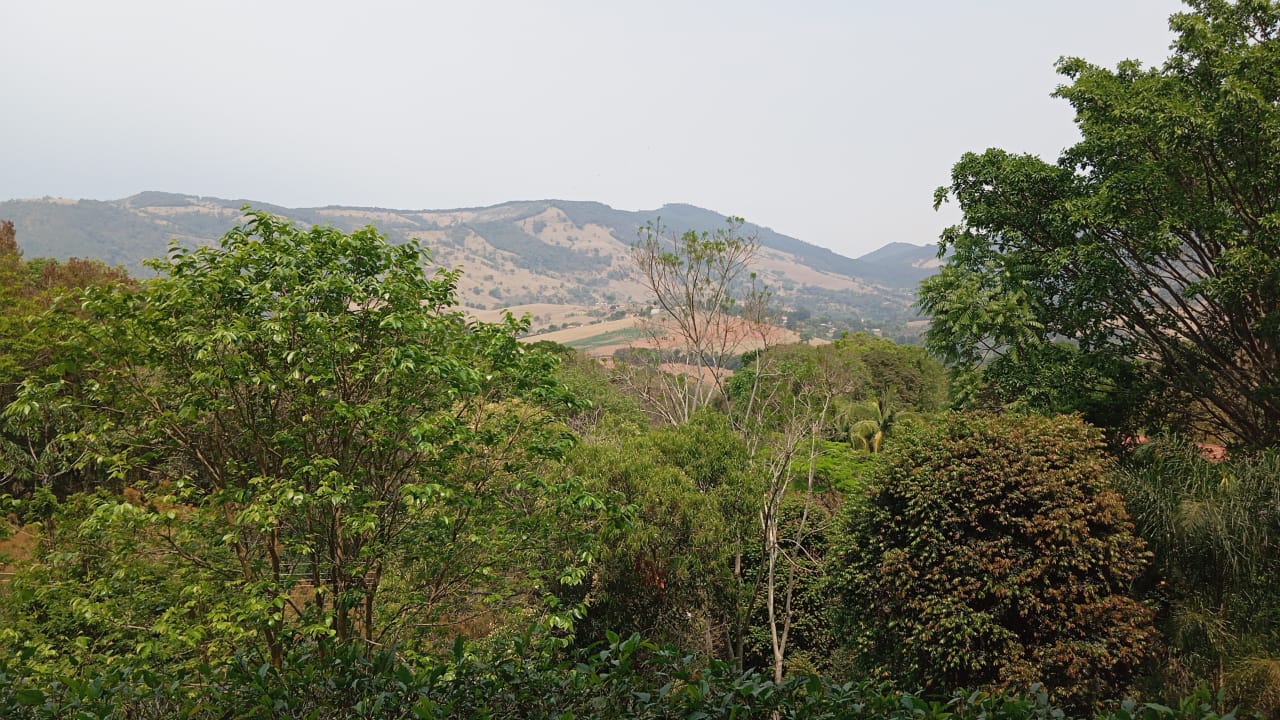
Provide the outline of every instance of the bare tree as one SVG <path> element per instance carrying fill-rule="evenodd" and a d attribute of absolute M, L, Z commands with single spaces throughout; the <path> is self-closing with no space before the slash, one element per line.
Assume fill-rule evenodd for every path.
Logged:
<path fill-rule="evenodd" d="M 819 439 L 830 420 L 837 398 L 853 393 L 859 384 L 858 376 L 842 364 L 838 355 L 829 348 L 787 353 L 785 348 L 770 347 L 759 353 L 752 366 L 745 368 L 727 407 L 765 479 L 765 492 L 759 511 L 763 568 L 761 583 L 769 631 L 775 681 L 781 682 L 794 613 L 792 605 L 801 567 L 810 557 L 809 540 L 815 530 L 810 517 L 815 497 L 815 469 L 820 450 Z M 783 503 L 797 477 L 805 477 L 799 521 L 788 529 L 784 523 Z"/>
<path fill-rule="evenodd" d="M 679 236 L 667 233 L 660 223 L 648 223 L 641 228 L 639 240 L 632 250 L 633 259 L 656 307 L 656 313 L 642 323 L 654 362 L 647 367 L 629 367 L 628 383 L 646 402 L 647 409 L 662 421 L 679 424 L 688 421 L 693 413 L 724 394 L 725 367 L 742 353 L 751 338 L 748 327 L 762 318 L 743 315 L 759 309 L 755 291 L 742 292 L 742 285 L 755 280 L 747 272 L 760 247 L 757 236 L 741 234 L 742 218 L 730 218 L 727 227 L 711 232 L 688 231 Z M 675 365 L 678 372 L 654 371 L 661 364 Z"/>
<path fill-rule="evenodd" d="M 818 451 L 817 436 L 826 423 L 835 397 L 852 389 L 843 387 L 840 374 L 816 352 L 796 358 L 772 352 L 781 340 L 770 310 L 771 296 L 749 269 L 761 248 L 755 235 L 742 235 L 742 219 L 730 218 L 727 228 L 713 232 L 669 234 L 657 223 L 643 226 L 632 256 L 657 309 L 644 325 L 649 347 L 632 355 L 649 353 L 650 362 L 621 368 L 621 377 L 659 422 L 684 424 L 697 409 L 716 403 L 721 404 L 746 445 L 757 469 L 766 481 L 758 512 L 763 568 L 756 575 L 744 606 L 737 607 L 729 641 L 736 662 L 742 666 L 748 621 L 763 596 L 770 631 L 774 678 L 781 681 L 793 615 L 792 602 L 800 559 L 805 550 L 813 492 L 813 467 Z M 804 467 L 808 478 L 799 525 L 791 537 L 783 537 L 782 507 L 794 473 Z M 748 349 L 756 353 L 753 360 L 731 384 L 728 368 Z M 742 553 L 734 557 L 734 574 L 742 584 L 747 582 Z"/>

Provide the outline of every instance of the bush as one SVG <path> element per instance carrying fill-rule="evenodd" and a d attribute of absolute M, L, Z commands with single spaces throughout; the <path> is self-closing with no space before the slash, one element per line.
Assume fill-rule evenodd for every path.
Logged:
<path fill-rule="evenodd" d="M 612 445 L 605 442 L 579 446 L 570 456 L 572 472 L 592 479 L 592 493 L 623 509 L 628 520 L 622 531 L 604 541 L 594 574 L 580 587 L 572 588 L 566 602 L 590 599 L 587 615 L 574 626 L 577 638 L 585 644 L 600 640 L 608 630 L 637 633 L 686 648 L 698 648 L 703 657 L 732 658 L 752 597 L 734 563 L 747 551 L 756 520 L 752 499 L 760 496 L 759 478 L 750 471 L 746 448 L 733 433 L 725 415 L 702 409 L 686 424 L 649 430 Z"/>
<path fill-rule="evenodd" d="M 85 678 L 37 688 L 12 673 L 12 658 L 0 657 L 0 707 L 10 720 L 58 720 L 83 717 L 109 720 L 216 719 L 220 718 L 340 720 L 445 720 L 457 718 L 565 718 L 635 720 L 710 718 L 804 718 L 811 720 L 1064 720 L 1068 717 L 1039 687 L 1017 696 L 958 690 L 934 701 L 871 682 L 833 683 L 814 676 L 794 676 L 776 684 L 755 671 L 739 672 L 726 663 L 701 664 L 685 653 L 656 647 L 633 636 L 624 640 L 613 636 L 610 643 L 558 658 L 536 643 L 520 642 L 504 652 L 479 656 L 459 641 L 451 658 L 422 665 L 408 664 L 390 652 L 367 657 L 348 647 L 334 654 L 317 654 L 313 648 L 295 648 L 280 671 L 260 657 L 237 656 L 218 666 L 203 666 L 191 676 L 120 667 L 85 672 Z M 1203 692 L 1183 700 L 1177 708 L 1126 701 L 1095 716 L 1099 720 L 1226 720 L 1214 698 Z"/>
<path fill-rule="evenodd" d="M 1155 679 L 1170 692 L 1188 692 L 1203 683 L 1224 693 L 1229 702 L 1246 704 L 1269 717 L 1280 717 L 1280 551 L 1280 454 L 1274 451 L 1251 456 L 1240 454 L 1218 462 L 1207 460 L 1199 446 L 1174 438 L 1160 438 L 1136 449 L 1116 479 L 1140 534 L 1149 544 L 1156 557 L 1139 587 L 1158 609 L 1159 625 L 1166 639 L 1166 651 Z"/>
<path fill-rule="evenodd" d="M 1121 497 L 1107 487 L 1098 433 L 1074 417 L 1014 417 L 956 414 L 903 435 L 887 453 L 866 503 L 849 503 L 845 519 L 846 534 L 831 573 L 843 605 L 838 614 L 864 670 L 936 691 L 968 686 L 1019 688 L 1033 682 L 1044 682 L 1058 700 L 1083 708 L 1124 688 L 1148 656 L 1154 634 L 1151 611 L 1124 594 L 1147 560 L 1143 544 L 1133 533 Z"/>

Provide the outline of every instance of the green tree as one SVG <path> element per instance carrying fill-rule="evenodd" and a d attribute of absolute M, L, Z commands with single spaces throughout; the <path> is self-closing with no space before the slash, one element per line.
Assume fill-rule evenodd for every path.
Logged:
<path fill-rule="evenodd" d="M 890 340 L 862 333 L 844 334 L 832 343 L 836 352 L 856 357 L 866 369 L 868 395 L 879 396 L 886 392 L 892 392 L 896 404 L 904 411 L 929 413 L 943 409 L 947 402 L 948 380 L 945 367 L 919 346 L 898 344 Z"/>
<path fill-rule="evenodd" d="M 957 687 L 992 686 L 1014 689 L 1041 681 L 1058 697 L 1083 706 L 1116 694 L 1141 669 L 1155 637 L 1150 611 L 1125 594 L 1147 559 L 1142 543 L 1132 532 L 1121 496 L 1109 489 L 1097 434 L 1077 419 L 955 414 L 903 434 L 887 449 L 866 501 L 849 503 L 830 575 L 834 591 L 842 598 L 836 618 L 851 642 L 860 670 L 941 692 Z"/>
<path fill-rule="evenodd" d="M 811 572 L 816 546 L 825 535 L 817 505 L 818 460 L 822 452 L 822 438 L 830 424 L 837 400 L 856 391 L 863 380 L 861 365 L 833 349 L 796 346 L 770 347 L 766 344 L 750 366 L 737 372 L 728 385 L 728 412 L 768 485 L 759 508 L 763 581 L 760 585 L 769 636 L 775 682 L 782 682 L 786 670 L 787 652 L 800 609 L 796 601 L 806 575 Z M 795 499 L 794 478 L 803 476 L 803 485 Z M 794 514 L 788 523 L 788 504 Z"/>
<path fill-rule="evenodd" d="M 759 540 L 767 570 L 762 583 L 751 583 L 763 598 L 770 627 L 775 679 L 782 680 L 796 567 L 787 554 L 798 549 L 779 535 L 783 500 L 790 487 L 793 469 L 802 456 L 811 460 L 817 455 L 816 434 L 823 429 L 835 395 L 833 379 L 825 374 L 826 365 L 808 357 L 792 357 L 769 352 L 777 343 L 767 290 L 759 286 L 749 267 L 759 249 L 757 237 L 740 235 L 741 219 L 731 217 L 726 228 L 713 233 L 687 232 L 679 236 L 668 236 L 659 225 L 645 225 L 631 254 L 658 311 L 648 330 L 654 358 L 677 364 L 673 367 L 624 367 L 620 377 L 655 418 L 674 425 L 685 424 L 694 413 L 715 403 L 723 408 L 757 472 L 768 480 L 759 509 Z M 727 369 L 749 347 L 755 354 L 752 366 L 731 376 Z M 734 655 L 739 667 L 743 664 L 745 631 L 735 633 Z M 736 578 L 747 584 L 741 551 L 732 562 Z M 750 609 L 738 617 L 750 617 Z"/>
<path fill-rule="evenodd" d="M 886 437 L 893 433 L 899 421 L 899 412 L 895 402 L 892 388 L 883 391 L 874 398 L 861 404 L 855 405 L 849 411 L 852 422 L 849 431 L 850 443 L 872 454 L 879 453 Z"/>
<path fill-rule="evenodd" d="M 12 417 L 34 415 L 50 403 L 73 408 L 82 423 L 66 440 L 84 448 L 86 461 L 142 483 L 155 532 L 173 551 L 210 569 L 243 600 L 222 620 L 248 628 L 278 666 L 289 643 L 307 637 L 399 646 L 431 639 L 423 627 L 464 628 L 471 617 L 485 615 L 490 626 L 537 595 L 548 560 L 555 566 L 566 546 L 551 547 L 553 538 L 578 526 L 550 521 L 592 505 L 574 486 L 552 487 L 542 467 L 569 447 L 571 437 L 546 409 L 564 399 L 553 380 L 554 358 L 524 349 L 514 338 L 523 326 L 513 318 L 497 324 L 473 322 L 454 309 L 456 271 L 424 272 L 425 252 L 416 244 L 392 245 L 372 228 L 345 233 L 330 227 L 301 228 L 263 212 L 250 212 L 247 223 L 228 232 L 216 247 L 172 248 L 168 259 L 152 263 L 161 276 L 136 288 L 118 286 L 89 293 L 84 316 L 67 328 L 66 352 L 95 379 L 88 384 L 63 380 L 27 390 L 7 411 Z"/>
<path fill-rule="evenodd" d="M 100 262 L 73 258 L 64 262 L 41 258 L 23 259 L 12 222 L 4 221 L 0 223 L 0 412 L 11 403 L 26 380 L 62 363 L 63 358 L 57 352 L 60 315 L 78 312 L 80 294 L 87 287 L 130 282 L 125 273 Z M 61 495 L 102 482 L 103 477 L 75 468 L 75 453 L 57 441 L 67 416 L 56 407 L 47 407 L 35 417 L 23 418 L 21 422 L 0 414 L 0 492 L 23 498 L 39 487 Z"/>
<path fill-rule="evenodd" d="M 580 638 L 587 643 L 599 641 L 609 631 L 643 634 L 647 638 L 697 650 L 703 658 L 728 661 L 740 658 L 756 591 L 744 577 L 742 558 L 757 541 L 757 498 L 763 491 L 762 479 L 755 472 L 743 442 L 722 414 L 705 409 L 695 413 L 689 423 L 621 433 L 623 438 L 600 438 L 597 443 L 579 445 L 570 456 L 570 468 L 585 477 L 597 494 L 624 508 L 628 522 L 604 544 L 595 573 L 581 589 L 592 599 L 585 618 L 578 626 Z"/>
<path fill-rule="evenodd" d="M 1054 341 L 1023 346 L 1015 353 L 998 357 L 981 369 L 981 387 L 966 399 L 975 406 L 1055 414 L 1079 413 L 1091 423 L 1110 430 L 1112 435 L 1151 419 L 1159 419 L 1164 390 L 1144 373 L 1142 366 L 1128 359 L 1104 353 L 1083 352 L 1076 344 L 1065 341 Z M 1165 415 L 1164 422 L 1176 420 Z"/>
<path fill-rule="evenodd" d="M 1056 164 L 995 149 L 965 156 L 954 166 L 950 186 L 938 190 L 937 202 L 955 198 L 964 212 L 964 222 L 943 232 L 940 252 L 950 254 L 940 274 L 922 284 L 920 306 L 933 317 L 927 344 L 950 362 L 969 370 L 994 357 L 1033 363 L 1056 358 L 1034 350 L 1063 337 L 1076 342 L 1085 354 L 1123 363 L 1145 363 L 1165 412 L 1187 410 L 1200 429 L 1247 445 L 1266 446 L 1280 442 L 1280 166 L 1280 7 L 1272 0 L 1190 0 L 1192 11 L 1173 15 L 1174 52 L 1161 67 L 1145 69 L 1128 60 L 1111 71 L 1072 57 L 1059 61 L 1058 69 L 1070 82 L 1055 93 L 1073 105 L 1083 140 L 1062 153 Z M 1116 387 L 1115 373 L 1105 372 L 1097 389 Z"/>
<path fill-rule="evenodd" d="M 174 543 L 163 542 L 156 532 L 156 509 L 139 505 L 136 492 L 123 499 L 106 491 L 73 494 L 61 503 L 42 490 L 6 508 L 25 523 L 24 532 L 38 536 L 38 544 L 29 548 L 29 557 L 12 558 L 14 572 L 0 580 L 0 654 L 12 659 L 14 669 L 35 682 L 67 681 L 107 668 L 131 667 L 162 672 L 192 672 L 202 660 L 220 662 L 256 643 L 253 627 L 236 622 L 243 604 L 237 589 L 206 563 L 189 563 L 190 557 L 209 557 L 209 547 L 218 545 L 217 529 L 187 510 L 175 515 L 185 527 L 168 535 Z"/>
<path fill-rule="evenodd" d="M 598 436 L 606 437 L 613 433 L 616 426 L 642 427 L 648 423 L 645 414 L 635 398 L 620 392 L 611 384 L 609 367 L 599 360 L 564 346 L 555 351 L 561 360 L 557 372 L 558 380 L 578 402 L 561 415 L 565 423 L 579 436 L 589 442 Z M 535 349 L 547 346 L 547 340 L 529 344 Z"/>
<path fill-rule="evenodd" d="M 836 346 L 771 345 L 765 332 L 758 339 L 763 348 L 743 355 L 744 366 L 726 383 L 725 410 L 746 442 L 754 463 L 769 483 L 759 510 L 761 539 L 759 552 L 763 582 L 759 586 L 776 681 L 783 679 L 793 624 L 805 621 L 797 593 L 804 594 L 808 576 L 814 572 L 815 558 L 821 556 L 829 508 L 821 507 L 833 479 L 823 472 L 833 467 L 822 462 L 832 452 L 824 438 L 837 434 L 833 428 L 840 421 L 837 409 L 843 400 L 866 389 L 868 373 L 859 356 Z M 841 476 L 837 482 L 849 486 L 855 478 Z"/>

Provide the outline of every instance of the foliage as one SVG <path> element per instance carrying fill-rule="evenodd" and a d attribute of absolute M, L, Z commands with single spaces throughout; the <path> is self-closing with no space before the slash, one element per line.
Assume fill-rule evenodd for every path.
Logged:
<path fill-rule="evenodd" d="M 763 597 L 770 632 L 775 680 L 782 681 L 798 568 L 795 555 L 804 552 L 803 539 L 814 480 L 813 465 L 820 433 L 825 429 L 835 398 L 848 391 L 852 376 L 831 353 L 816 353 L 804 348 L 777 349 L 767 289 L 761 288 L 749 267 L 759 249 L 757 238 L 740 236 L 741 219 L 732 218 L 727 228 L 712 233 L 689 231 L 678 237 L 666 235 L 658 225 L 645 225 L 632 256 L 659 312 L 650 334 L 652 344 L 659 352 L 673 350 L 680 354 L 682 367 L 671 373 L 659 368 L 623 369 L 622 378 L 657 420 L 675 425 L 686 423 L 692 414 L 715 403 L 725 409 L 731 427 L 741 439 L 754 472 L 765 479 L 764 495 L 758 506 L 760 548 L 765 569 L 754 586 Z M 781 511 L 796 465 L 809 468 L 804 505 L 797 538 L 780 536 Z M 751 341 L 756 346 L 749 367 L 742 367 L 730 377 L 724 369 Z M 738 622 L 733 629 L 736 662 L 743 666 L 745 626 Z M 742 578 L 742 550 L 734 556 L 734 576 Z M 734 613 L 739 620 L 749 613 Z"/>
<path fill-rule="evenodd" d="M 0 411 L 12 403 L 25 379 L 45 367 L 62 363 L 63 357 L 57 353 L 58 342 L 56 316 L 77 311 L 79 294 L 88 287 L 130 282 L 124 272 L 99 262 L 73 258 L 64 262 L 45 259 L 24 260 L 18 247 L 13 223 L 0 221 Z M 66 417 L 55 408 L 47 408 L 36 417 L 21 423 L 0 414 L 0 490 L 22 498 L 40 486 L 62 495 L 102 479 L 72 467 L 76 457 L 67 453 L 56 441 Z"/>
<path fill-rule="evenodd" d="M 930 691 L 973 685 L 1013 688 L 1042 681 L 1054 695 L 1077 706 L 1092 704 L 1124 687 L 1149 654 L 1153 634 L 1150 611 L 1124 594 L 1146 559 L 1142 542 L 1132 534 L 1121 497 L 1108 489 L 1096 434 L 1076 419 L 956 414 L 901 436 L 887 451 L 882 469 L 865 503 L 848 503 L 845 536 L 830 575 L 842 599 L 838 620 L 848 630 L 860 669 L 921 684 Z"/>
<path fill-rule="evenodd" d="M 569 448 L 571 438 L 546 410 L 566 400 L 553 379 L 554 358 L 524 349 L 514 340 L 521 323 L 477 324 L 453 309 L 456 272 L 423 273 L 424 252 L 415 243 L 393 246 L 371 228 L 347 234 L 327 226 L 304 230 L 266 213 L 252 212 L 248 223 L 227 233 L 218 246 L 190 251 L 173 246 L 169 259 L 154 264 L 161 276 L 137 288 L 118 286 L 89 292 L 83 318 L 69 318 L 61 351 L 94 382 L 29 383 L 7 412 L 10 417 L 34 416 L 49 405 L 72 407 L 82 423 L 64 441 L 83 448 L 87 463 L 140 483 L 140 504 L 116 503 L 121 512 L 140 512 L 156 545 L 207 571 L 241 600 L 221 610 L 223 628 L 239 627 L 281 663 L 285 647 L 302 637 L 395 646 L 429 645 L 434 639 L 423 627 L 461 627 L 482 614 L 489 628 L 507 621 L 506 613 L 539 612 L 537 588 L 579 558 L 588 523 L 552 522 L 593 513 L 600 505 L 570 479 L 553 487 L 542 469 Z"/>
<path fill-rule="evenodd" d="M 922 347 L 897 343 L 863 333 L 845 334 L 833 343 L 835 352 L 856 356 L 865 367 L 869 377 L 867 394 L 881 395 L 886 392 L 892 392 L 897 404 L 905 411 L 929 413 L 943 409 L 947 401 L 948 380 L 946 370 L 940 362 L 929 356 Z"/>
<path fill-rule="evenodd" d="M 450 658 L 426 664 L 410 664 L 388 652 L 369 656 L 347 649 L 323 655 L 307 644 L 293 648 L 281 669 L 247 653 L 183 676 L 129 666 L 97 668 L 46 686 L 34 686 L 17 674 L 22 658 L 0 656 L 0 702 L 11 720 L 49 720 L 78 717 L 112 720 L 158 720 L 179 717 L 203 720 L 219 718 L 333 720 L 351 718 L 374 720 L 444 720 L 448 718 L 618 718 L 622 720 L 668 720 L 703 718 L 799 718 L 823 720 L 1066 720 L 1067 716 L 1039 686 L 1016 696 L 958 690 L 937 701 L 875 683 L 835 683 L 803 674 L 776 683 L 755 672 L 741 673 L 726 663 L 701 664 L 690 655 L 644 642 L 637 635 L 623 639 L 614 635 L 609 642 L 559 659 L 528 639 L 518 640 L 503 652 L 479 654 L 458 641 Z M 1173 707 L 1130 700 L 1112 705 L 1094 717 L 1098 720 L 1230 720 L 1237 715 L 1220 711 L 1220 700 L 1200 691 Z"/>
<path fill-rule="evenodd" d="M 618 391 L 611 383 L 609 369 L 598 360 L 561 345 L 564 350 L 556 372 L 558 381 L 576 401 L 572 407 L 565 408 L 560 414 L 566 424 L 581 437 L 588 439 L 611 433 L 615 426 L 640 427 L 646 425 L 646 418 L 638 402 L 633 398 Z M 530 344 L 534 349 L 543 346 L 547 340 Z"/>
<path fill-rule="evenodd" d="M 944 367 L 918 347 L 899 345 L 891 341 L 861 333 L 843 335 L 830 345 L 806 349 L 809 353 L 818 355 L 828 365 L 837 368 L 836 375 L 842 378 L 840 392 L 834 397 L 828 423 L 821 432 L 826 439 L 839 439 L 868 452 L 876 453 L 900 421 L 918 418 L 922 412 L 936 412 L 945 405 L 948 379 Z"/>
<path fill-rule="evenodd" d="M 813 470 L 815 478 L 815 488 L 822 491 L 834 491 L 848 498 L 855 498 L 862 495 L 869 480 L 874 475 L 880 460 L 879 456 L 871 455 L 856 449 L 847 442 L 823 440 L 818 443 L 818 452 L 813 461 Z M 807 481 L 807 468 L 794 468 L 792 486 L 803 488 Z"/>
<path fill-rule="evenodd" d="M 591 490 L 627 509 L 628 524 L 605 544 L 593 575 L 581 589 L 591 597 L 586 616 L 576 626 L 578 637 L 589 643 L 601 639 L 607 631 L 638 632 L 660 641 L 697 649 L 703 657 L 730 660 L 736 658 L 756 596 L 740 560 L 755 539 L 756 509 L 754 500 L 762 491 L 760 478 L 754 474 L 745 448 L 723 415 L 704 409 L 684 425 L 660 427 L 626 439 L 579 446 L 570 457 L 571 470 L 589 479 Z"/>
<path fill-rule="evenodd" d="M 1147 595 L 1160 606 L 1159 619 L 1170 650 L 1159 675 L 1160 685 L 1174 691 L 1186 691 L 1207 680 L 1214 690 L 1225 692 L 1230 701 L 1246 703 L 1271 717 L 1280 714 L 1280 542 L 1280 456 L 1274 452 L 1210 463 L 1195 444 L 1164 438 L 1138 448 L 1117 478 L 1138 528 L 1156 555 L 1144 584 Z"/>
<path fill-rule="evenodd" d="M 772 346 L 743 355 L 743 365 L 725 384 L 725 411 L 750 435 L 761 438 L 772 432 L 785 432 L 787 423 L 800 420 L 802 425 L 808 425 L 815 409 L 822 415 L 815 433 L 826 437 L 842 437 L 846 433 L 837 410 L 851 398 L 862 395 L 873 382 L 861 355 L 836 344 L 810 346 L 792 344 Z"/>
<path fill-rule="evenodd" d="M 766 338 L 770 329 L 765 319 L 767 296 L 755 286 L 755 275 L 748 270 L 760 247 L 757 236 L 742 234 L 743 219 L 729 218 L 725 227 L 711 232 L 690 230 L 678 235 L 668 232 L 659 222 L 642 225 L 639 239 L 632 249 L 632 259 L 659 314 L 647 324 L 646 333 L 657 357 L 686 366 L 683 372 L 669 373 L 656 368 L 623 366 L 619 376 L 643 402 L 645 409 L 660 421 L 675 424 L 687 422 L 694 413 L 723 395 L 726 372 L 721 372 L 740 354 L 751 336 L 763 333 Z M 744 294 L 741 285 L 749 280 L 752 287 Z"/>
<path fill-rule="evenodd" d="M 252 644 L 254 638 L 232 618 L 243 603 L 237 592 L 209 567 L 188 562 L 180 553 L 194 550 L 193 543 L 165 544 L 156 537 L 154 511 L 102 492 L 73 496 L 63 503 L 39 495 L 12 503 L 11 508 L 41 540 L 33 555 L 20 564 L 0 590 L 0 653 L 23 657 L 24 674 L 32 680 L 75 677 L 82 666 L 108 666 L 128 661 L 139 667 L 193 668 L 205 656 L 230 655 L 240 643 Z M 183 522 L 197 522 L 184 512 Z M 206 538 L 206 545 L 216 545 L 216 538 Z"/>
<path fill-rule="evenodd" d="M 833 347 L 787 346 L 767 347 L 753 354 L 749 365 L 735 373 L 727 385 L 726 411 L 767 483 L 763 499 L 759 506 L 762 594 L 773 659 L 775 682 L 783 680 L 792 629 L 802 620 L 798 598 L 822 550 L 809 544 L 824 537 L 822 515 L 817 502 L 817 464 L 823 435 L 829 433 L 836 404 L 865 383 L 865 371 L 858 359 Z M 793 522 L 787 522 L 787 507 L 794 493 L 797 508 Z M 796 485 L 803 485 L 797 493 L 791 489 Z"/>
<path fill-rule="evenodd" d="M 933 317 L 928 346 L 963 369 L 971 370 L 995 356 L 1026 363 L 1057 362 L 1063 358 L 1035 353 L 1036 348 L 1064 337 L 1078 343 L 1086 357 L 1103 357 L 1097 390 L 1120 386 L 1126 372 L 1115 363 L 1152 362 L 1139 372 L 1150 375 L 1165 413 L 1187 412 L 1198 428 L 1257 448 L 1280 443 L 1280 211 L 1280 7 L 1271 0 L 1191 0 L 1192 11 L 1172 16 L 1176 36 L 1171 57 L 1159 68 L 1144 69 L 1130 60 L 1109 71 L 1072 57 L 1059 61 L 1058 69 L 1070 82 L 1055 93 L 1072 104 L 1083 140 L 1063 153 L 1056 164 L 995 149 L 965 156 L 954 167 L 950 186 L 938 189 L 937 202 L 955 197 L 964 212 L 963 223 L 944 232 L 939 253 L 951 253 L 940 274 L 921 285 L 920 306 Z M 1083 388 L 1095 379 L 1078 374 L 1072 381 Z"/>
<path fill-rule="evenodd" d="M 1017 354 L 998 357 L 981 369 L 982 388 L 978 393 L 967 395 L 965 399 L 975 406 L 1054 414 L 1079 413 L 1092 424 L 1111 429 L 1112 440 L 1122 440 L 1121 432 L 1150 417 L 1168 423 L 1175 419 L 1160 415 L 1161 390 L 1143 370 L 1142 366 L 1105 353 L 1084 352 L 1076 345 L 1062 340 L 1021 347 Z"/>
<path fill-rule="evenodd" d="M 900 414 L 892 388 L 887 388 L 879 393 L 876 397 L 863 403 L 852 403 L 843 410 L 849 426 L 848 434 L 851 445 L 872 454 L 880 453 L 886 438 L 893 434 L 901 421 L 914 417 L 909 414 Z"/>
<path fill-rule="evenodd" d="M 826 674 L 838 678 L 841 667 L 838 659 L 843 656 L 840 639 L 830 620 L 830 608 L 835 599 L 825 575 L 837 512 L 843 500 L 839 492 L 816 488 L 813 493 L 790 492 L 784 497 L 779 510 L 779 535 L 793 550 L 784 555 L 788 569 L 793 575 L 784 586 L 788 614 L 786 654 L 787 674 Z M 766 606 L 762 604 L 755 608 L 748 635 L 744 663 L 746 667 L 766 667 L 773 664 L 773 640 Z M 767 558 L 761 557 L 761 548 L 753 546 L 744 558 L 745 573 L 750 579 L 759 576 L 767 569 Z"/>

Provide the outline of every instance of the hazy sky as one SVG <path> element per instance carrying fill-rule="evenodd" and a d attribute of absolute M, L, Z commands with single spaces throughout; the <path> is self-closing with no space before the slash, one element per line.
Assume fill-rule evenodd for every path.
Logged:
<path fill-rule="evenodd" d="M 632 211 L 683 201 L 733 215 L 853 256 L 892 241 L 929 242 L 959 214 L 931 210 L 932 194 L 962 152 L 996 146 L 1053 157 L 1077 139 L 1070 107 L 1049 95 L 1060 81 L 1052 65 L 1063 54 L 1110 66 L 1127 57 L 1158 64 L 1168 53 L 1167 17 L 1181 8 L 1174 0 L 921 0 L 608 2 L 358 1 L 250 2 L 4 0 L 0 25 L 0 199 L 49 195 L 113 200 L 148 189 L 258 200 L 289 206 L 340 204 L 435 209 L 544 198 L 594 200 Z"/>

